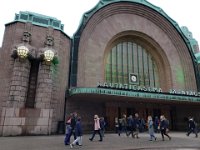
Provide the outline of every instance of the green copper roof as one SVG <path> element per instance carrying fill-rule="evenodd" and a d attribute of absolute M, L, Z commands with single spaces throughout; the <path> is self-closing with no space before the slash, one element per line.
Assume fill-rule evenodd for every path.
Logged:
<path fill-rule="evenodd" d="M 55 30 L 56 29 L 63 31 L 64 30 L 64 26 L 65 25 L 61 24 L 61 21 L 55 18 L 39 14 L 27 11 L 20 11 L 20 13 L 19 14 L 15 14 L 15 21 L 26 22 L 30 22 L 35 25 L 46 27 L 52 26 Z"/>
<path fill-rule="evenodd" d="M 200 65 L 200 52 L 199 52 L 195 54 L 195 56 L 197 60 L 197 61 Z"/>
<path fill-rule="evenodd" d="M 182 26 L 184 27 L 181 27 L 181 29 L 184 35 L 186 36 L 190 43 L 193 53 L 195 54 L 195 51 L 194 47 L 198 46 L 198 41 L 197 43 L 196 39 L 193 38 L 192 32 L 190 32 L 186 26 Z"/>
<path fill-rule="evenodd" d="M 181 28 L 180 30 L 179 26 L 176 21 L 175 21 L 168 16 L 161 8 L 154 5 L 145 0 L 100 0 L 95 7 L 85 13 L 84 14 L 80 23 L 80 24 L 79 28 L 81 25 L 85 25 L 90 18 L 95 12 L 103 7 L 112 3 L 121 2 L 132 2 L 141 4 L 151 8 L 155 10 L 164 16 L 176 27 L 177 27 L 178 31 L 182 32 L 181 31 Z"/>

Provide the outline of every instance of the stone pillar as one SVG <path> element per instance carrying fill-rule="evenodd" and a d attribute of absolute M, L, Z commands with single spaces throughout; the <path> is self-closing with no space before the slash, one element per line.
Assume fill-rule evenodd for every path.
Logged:
<path fill-rule="evenodd" d="M 30 63 L 28 59 L 24 59 L 16 58 L 14 61 L 12 78 L 11 79 L 10 84 L 9 97 L 5 108 L 4 106 L 2 112 L 3 112 L 2 116 L 5 118 L 2 120 L 1 119 L 2 129 L 2 134 L 3 136 L 14 135 L 18 135 L 23 134 L 24 127 L 25 123 L 25 116 L 21 114 L 21 108 L 22 110 L 25 106 L 25 103 L 27 95 L 28 84 L 29 80 L 30 68 Z"/>
<path fill-rule="evenodd" d="M 41 62 L 39 69 L 38 76 L 37 89 L 36 94 L 37 92 L 36 97 L 36 108 L 45 108 L 49 109 L 50 107 L 50 102 L 52 98 L 52 84 L 53 86 L 52 80 L 52 76 L 51 65 L 46 65 L 46 63 L 45 62 Z"/>
<path fill-rule="evenodd" d="M 7 104 L 7 107 L 16 107 L 20 108 L 24 107 L 27 95 L 28 84 L 29 80 L 30 68 L 30 63 L 28 59 L 20 60 L 22 59 L 16 58 L 14 64 L 13 73 L 10 86 L 9 100 Z"/>

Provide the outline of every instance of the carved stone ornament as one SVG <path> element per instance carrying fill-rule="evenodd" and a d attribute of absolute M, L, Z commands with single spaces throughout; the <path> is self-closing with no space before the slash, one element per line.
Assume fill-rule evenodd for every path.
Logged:
<path fill-rule="evenodd" d="M 22 39 L 22 41 L 26 43 L 26 42 L 29 43 L 31 42 L 31 33 L 27 31 L 24 31 Z"/>
<path fill-rule="evenodd" d="M 54 44 L 54 38 L 51 36 L 46 36 L 45 46 L 53 46 Z"/>

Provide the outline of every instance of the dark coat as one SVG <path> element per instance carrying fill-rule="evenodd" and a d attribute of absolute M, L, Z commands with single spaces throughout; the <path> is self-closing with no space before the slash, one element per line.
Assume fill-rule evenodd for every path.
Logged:
<path fill-rule="evenodd" d="M 191 129 L 195 129 L 196 128 L 196 124 L 194 120 L 192 119 L 190 119 L 189 122 L 189 128 Z"/>
<path fill-rule="evenodd" d="M 136 118 L 133 119 L 132 125 L 134 130 L 138 129 L 140 124 L 139 118 L 134 117 Z"/>
<path fill-rule="evenodd" d="M 168 120 L 161 120 L 160 125 L 160 129 L 162 130 L 166 130 L 169 126 Z"/>
<path fill-rule="evenodd" d="M 74 115 L 71 119 L 71 124 L 70 125 L 72 129 L 73 130 L 74 130 L 76 125 L 77 119 Z"/>
<path fill-rule="evenodd" d="M 82 128 L 81 121 L 77 121 L 76 123 L 75 130 L 76 136 L 82 136 L 83 132 L 82 133 Z"/>

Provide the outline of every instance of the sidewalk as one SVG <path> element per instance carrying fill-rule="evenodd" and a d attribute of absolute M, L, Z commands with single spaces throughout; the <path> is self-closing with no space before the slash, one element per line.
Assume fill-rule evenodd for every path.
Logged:
<path fill-rule="evenodd" d="M 105 134 L 105 136 L 103 140 L 103 142 L 99 142 L 99 137 L 97 134 L 93 141 L 89 141 L 90 134 L 87 134 L 83 136 L 83 146 L 76 146 L 72 149 L 91 150 L 132 150 L 139 149 L 146 150 L 144 149 L 157 150 L 161 149 L 166 150 L 195 150 L 200 149 L 200 137 L 196 139 L 194 134 L 191 134 L 188 138 L 185 133 L 181 132 L 181 133 L 177 132 L 173 132 L 169 135 L 173 138 L 170 142 L 166 137 L 166 141 L 162 141 L 161 136 L 160 134 L 156 134 L 157 138 L 157 141 L 149 141 L 149 137 L 147 133 L 143 133 L 139 134 L 140 139 L 133 139 L 132 137 L 128 137 L 123 134 L 120 137 L 116 134 Z M 0 150 L 66 150 L 71 149 L 69 145 L 65 146 L 63 140 L 64 142 L 64 135 L 54 135 L 50 136 L 29 136 L 7 137 L 0 137 Z"/>

